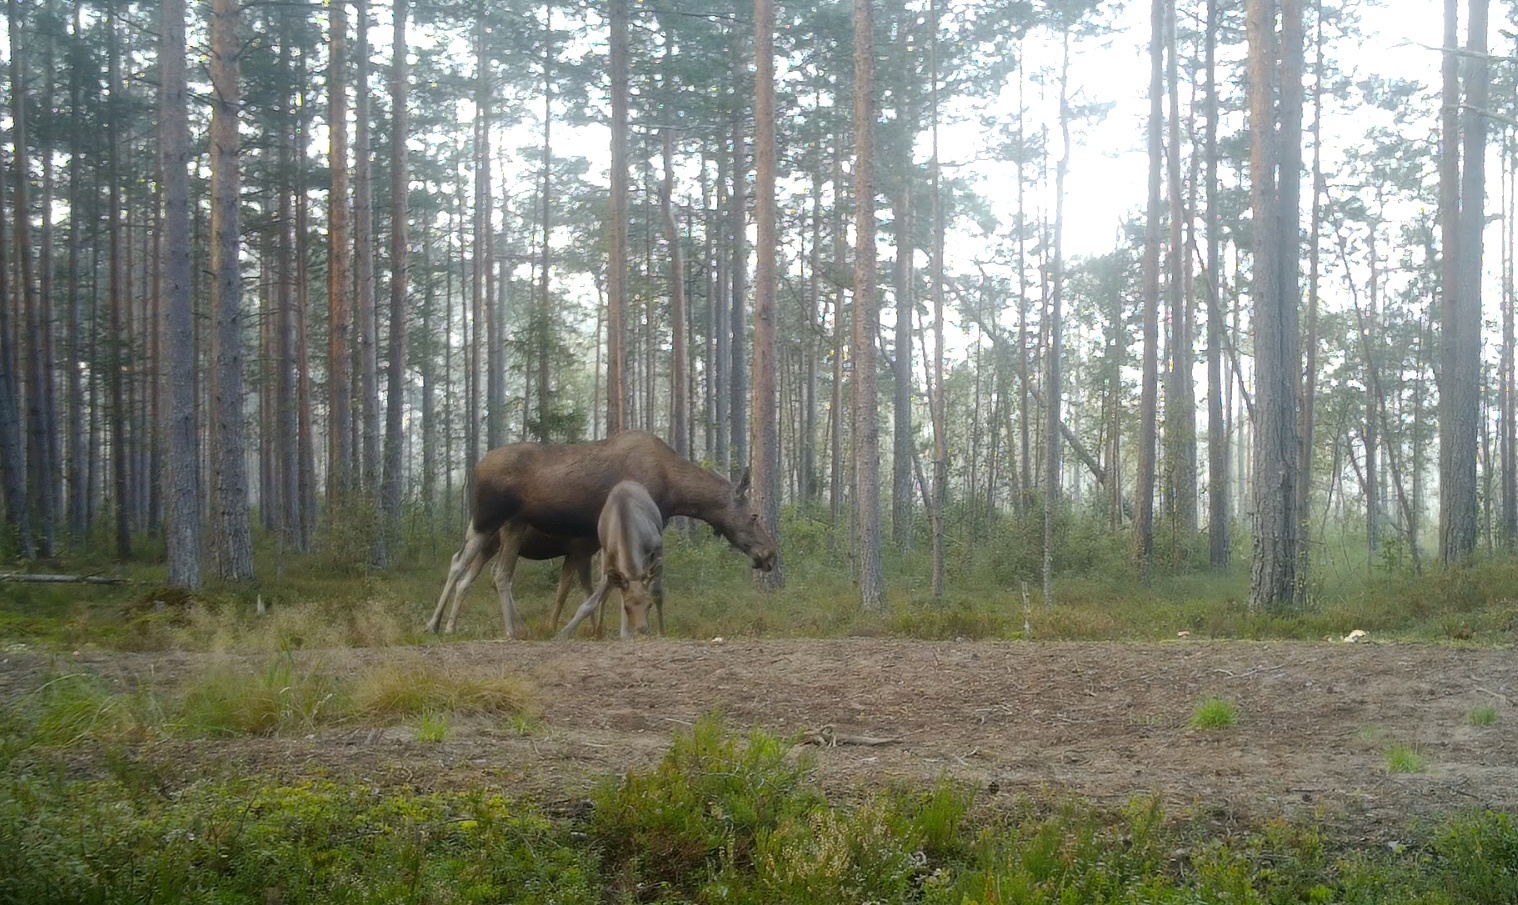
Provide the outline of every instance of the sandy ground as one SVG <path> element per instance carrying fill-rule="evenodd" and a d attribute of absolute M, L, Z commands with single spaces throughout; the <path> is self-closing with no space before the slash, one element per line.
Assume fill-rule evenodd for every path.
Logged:
<path fill-rule="evenodd" d="M 207 770 L 259 771 L 282 779 L 321 774 L 423 788 L 493 787 L 535 797 L 551 807 L 577 802 L 605 776 L 657 763 L 676 730 L 717 709 L 737 732 L 753 728 L 815 744 L 819 782 L 837 792 L 951 776 L 981 788 L 983 798 L 1076 796 L 1103 805 L 1119 805 L 1137 795 L 1157 795 L 1172 808 L 1223 820 L 1313 814 L 1367 840 L 1391 838 L 1411 820 L 1478 806 L 1518 811 L 1518 658 L 1512 650 L 1393 644 L 1207 642 L 1188 640 L 1159 644 L 937 642 L 873 639 L 569 642 L 461 642 L 397 648 L 302 653 L 336 670 L 356 670 L 376 658 L 416 658 L 461 673 L 522 675 L 533 689 L 540 713 L 525 734 L 500 720 L 458 720 L 443 743 L 418 742 L 409 727 L 346 726 L 307 736 L 157 743 L 142 756 L 162 758 L 185 778 Z M 83 652 L 72 665 L 128 681 L 148 676 L 168 682 L 198 674 L 212 654 Z M 14 651 L 0 656 L 0 699 L 24 693 L 51 667 L 46 656 Z M 1201 730 L 1187 724 L 1197 702 L 1212 695 L 1234 702 L 1240 720 L 1230 729 Z M 1395 742 L 1412 746 L 1428 764 L 1423 773 L 1388 774 L 1385 753 Z M 1496 708 L 1494 725 L 1474 727 L 1467 716 L 1480 705 Z"/>

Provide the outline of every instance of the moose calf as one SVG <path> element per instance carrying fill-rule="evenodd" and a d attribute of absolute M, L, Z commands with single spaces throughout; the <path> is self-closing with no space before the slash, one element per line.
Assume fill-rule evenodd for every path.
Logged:
<path fill-rule="evenodd" d="M 660 633 L 664 634 L 662 571 L 662 536 L 664 521 L 659 509 L 644 486 L 634 481 L 622 481 L 613 487 L 600 514 L 598 532 L 602 550 L 602 578 L 597 588 L 579 608 L 558 637 L 569 638 L 580 622 L 596 610 L 613 585 L 620 591 L 622 599 L 621 638 L 626 639 L 648 632 L 648 610 L 651 602 L 657 609 Z"/>

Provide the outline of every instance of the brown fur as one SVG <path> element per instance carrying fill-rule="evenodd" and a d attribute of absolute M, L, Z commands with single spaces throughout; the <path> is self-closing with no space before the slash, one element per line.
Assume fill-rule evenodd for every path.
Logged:
<path fill-rule="evenodd" d="M 563 538 L 587 539 L 597 537 L 597 524 L 609 492 L 618 482 L 629 479 L 643 485 L 665 521 L 679 514 L 708 522 L 719 535 L 750 557 L 753 568 L 767 570 L 774 567 L 777 547 L 747 499 L 747 476 L 736 489 L 731 482 L 681 458 L 657 436 L 646 432 L 625 432 L 604 441 L 573 444 L 518 443 L 490 450 L 476 465 L 471 519 L 462 548 L 455 556 L 439 602 L 439 612 L 468 569 L 489 545 L 502 543 L 495 535 L 508 524 Z M 522 637 L 522 625 L 513 623 L 514 608 L 508 583 L 500 589 L 510 637 Z M 436 631 L 437 614 L 428 626 Z"/>
<path fill-rule="evenodd" d="M 525 627 L 516 612 L 511 590 L 517 560 L 521 558 L 540 561 L 564 557 L 550 627 L 556 629 L 571 587 L 576 578 L 587 594 L 593 592 L 590 576 L 592 558 L 601 546 L 596 538 L 564 538 L 508 524 L 487 537 L 468 562 L 462 560 L 463 550 L 454 556 L 447 581 L 427 628 L 435 633 L 439 630 L 445 607 L 452 601 L 444 631 L 454 633 L 465 595 L 486 563 L 503 551 L 495 561 L 492 573 L 493 582 L 502 598 L 503 618 L 510 636 L 519 637 L 525 634 Z M 594 625 L 598 633 L 602 629 L 599 617 Z"/>
<path fill-rule="evenodd" d="M 644 486 L 632 481 L 622 481 L 611 490 L 598 522 L 598 534 L 603 550 L 601 580 L 596 590 L 580 607 L 559 635 L 568 639 L 580 622 L 599 608 L 613 587 L 620 592 L 622 603 L 621 637 L 626 640 L 648 632 L 648 610 L 651 604 L 657 608 L 661 635 L 663 634 L 662 535 L 666 523 Z"/>

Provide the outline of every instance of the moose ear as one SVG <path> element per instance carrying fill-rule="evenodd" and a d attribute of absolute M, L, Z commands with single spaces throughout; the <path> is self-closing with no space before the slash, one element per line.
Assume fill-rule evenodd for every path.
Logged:
<path fill-rule="evenodd" d="M 746 502 L 751 486 L 751 473 L 749 468 L 745 468 L 734 492 L 734 498 L 741 502 Z"/>

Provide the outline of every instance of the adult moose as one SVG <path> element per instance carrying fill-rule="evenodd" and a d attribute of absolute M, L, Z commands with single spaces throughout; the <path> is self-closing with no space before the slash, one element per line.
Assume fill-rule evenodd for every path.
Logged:
<path fill-rule="evenodd" d="M 492 449 L 476 464 L 471 516 L 460 551 L 454 556 L 439 601 L 439 610 L 456 590 L 468 568 L 493 542 L 501 544 L 494 571 L 510 638 L 522 638 L 524 629 L 515 609 L 509 582 L 503 581 L 502 563 L 513 559 L 509 546 L 528 529 L 563 538 L 596 538 L 600 515 L 613 486 L 626 479 L 643 485 L 665 522 L 678 514 L 708 522 L 716 533 L 749 557 L 754 568 L 768 571 L 775 566 L 777 548 L 748 499 L 748 476 L 736 487 L 728 480 L 683 459 L 654 434 L 628 431 L 602 441 L 570 444 L 518 443 Z"/>
<path fill-rule="evenodd" d="M 634 481 L 622 481 L 611 490 L 598 521 L 598 535 L 602 549 L 602 578 L 595 591 L 583 602 L 558 637 L 569 638 L 581 621 L 598 610 L 613 586 L 621 593 L 622 613 L 620 634 L 624 641 L 648 632 L 648 610 L 651 604 L 657 608 L 660 633 L 664 634 L 662 577 L 663 571 L 662 535 L 666 522 L 644 486 Z"/>

